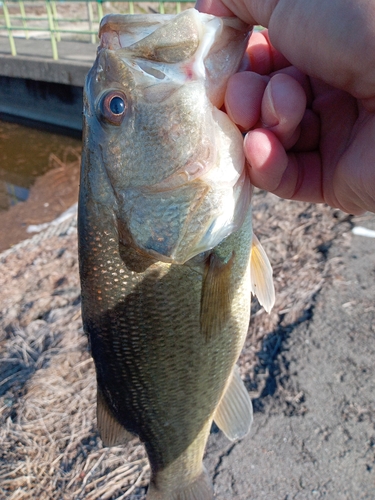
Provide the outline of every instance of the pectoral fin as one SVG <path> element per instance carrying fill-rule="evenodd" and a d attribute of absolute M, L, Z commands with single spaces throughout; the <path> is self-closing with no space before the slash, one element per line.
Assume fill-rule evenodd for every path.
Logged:
<path fill-rule="evenodd" d="M 117 420 L 113 415 L 105 401 L 101 391 L 98 386 L 97 391 L 97 426 L 104 446 L 108 446 L 108 447 L 126 444 L 133 439 L 135 436 L 127 431 Z"/>
<path fill-rule="evenodd" d="M 242 438 L 249 432 L 253 418 L 252 404 L 248 393 L 239 374 L 236 365 L 231 375 L 231 379 L 215 413 L 214 420 L 217 425 L 230 440 L 236 440 Z"/>
<path fill-rule="evenodd" d="M 200 317 L 201 329 L 207 340 L 215 336 L 215 334 L 220 332 L 230 317 L 230 309 L 233 291 L 230 285 L 231 281 L 232 264 L 235 256 L 234 251 L 232 256 L 228 262 L 223 262 L 221 258 L 214 253 L 211 254 L 206 265 L 206 270 L 202 288 L 201 311 Z"/>
<path fill-rule="evenodd" d="M 257 237 L 253 233 L 253 239 L 250 260 L 251 258 L 250 267 L 251 290 L 253 294 L 257 296 L 259 302 L 269 314 L 275 302 L 275 293 L 272 275 L 272 267 L 266 254 Z"/>

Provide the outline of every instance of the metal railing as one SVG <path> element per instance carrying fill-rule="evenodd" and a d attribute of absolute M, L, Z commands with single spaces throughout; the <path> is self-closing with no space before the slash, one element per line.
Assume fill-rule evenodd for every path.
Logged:
<path fill-rule="evenodd" d="M 0 4 L 0 36 L 7 36 L 9 40 L 10 52 L 13 57 L 17 55 L 16 39 L 21 37 L 28 39 L 33 37 L 47 36 L 51 41 L 53 59 L 58 60 L 58 43 L 63 39 L 75 39 L 85 37 L 92 43 L 97 43 L 98 24 L 103 15 L 110 13 L 126 13 L 130 14 L 151 12 L 168 13 L 178 13 L 185 8 L 191 7 L 195 4 L 189 0 L 170 1 L 164 0 L 139 0 L 135 1 L 121 0 L 112 1 L 102 0 L 17 0 L 2 0 Z M 68 8 L 78 5 L 82 8 Z M 150 9 L 150 4 L 156 6 Z M 143 6 L 147 1 L 147 8 Z M 72 10 L 76 15 L 72 17 Z"/>

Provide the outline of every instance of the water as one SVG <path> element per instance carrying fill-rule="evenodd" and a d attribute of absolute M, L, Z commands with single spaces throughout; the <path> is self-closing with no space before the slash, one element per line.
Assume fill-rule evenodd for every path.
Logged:
<path fill-rule="evenodd" d="M 78 139 L 17 124 L 0 121 L 0 211 L 8 210 L 14 204 L 27 200 L 30 188 L 38 177 L 43 175 L 51 168 L 50 155 L 53 154 L 62 159 L 65 151 L 70 147 L 77 148 L 82 142 Z"/>

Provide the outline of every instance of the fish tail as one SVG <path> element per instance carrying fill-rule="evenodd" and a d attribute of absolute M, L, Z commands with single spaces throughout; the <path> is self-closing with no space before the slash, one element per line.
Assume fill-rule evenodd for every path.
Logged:
<path fill-rule="evenodd" d="M 167 481 L 162 484 L 157 484 L 159 483 L 157 475 L 151 479 L 150 485 L 147 494 L 147 500 L 213 500 L 214 496 L 211 482 L 205 469 L 203 468 L 202 473 L 190 482 L 186 484 L 180 484 L 178 487 L 171 490 Z"/>

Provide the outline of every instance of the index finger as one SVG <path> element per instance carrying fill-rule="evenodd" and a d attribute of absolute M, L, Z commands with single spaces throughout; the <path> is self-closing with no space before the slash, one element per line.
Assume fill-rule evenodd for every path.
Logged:
<path fill-rule="evenodd" d="M 195 8 L 201 12 L 210 14 L 218 16 L 233 16 L 234 14 L 219 0 L 197 0 L 196 3 Z"/>
<path fill-rule="evenodd" d="M 245 65 L 244 63 L 240 69 L 249 70 L 262 75 L 268 75 L 273 72 L 278 71 L 286 67 L 290 66 L 290 62 L 278 51 L 274 48 L 269 39 L 268 30 L 264 29 L 265 30 L 254 32 L 251 36 L 246 50 L 245 59 Z"/>

